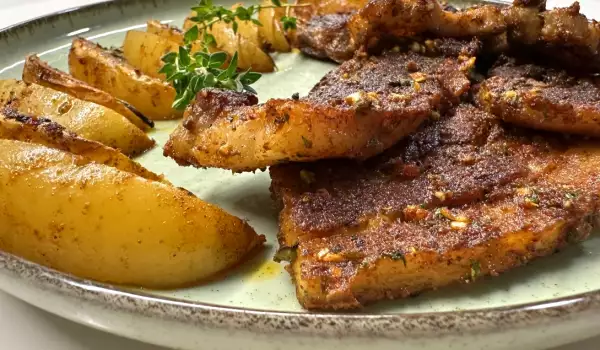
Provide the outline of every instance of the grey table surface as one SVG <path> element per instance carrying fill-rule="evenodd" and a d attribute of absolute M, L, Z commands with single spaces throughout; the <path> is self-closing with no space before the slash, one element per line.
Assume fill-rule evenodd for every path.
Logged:
<path fill-rule="evenodd" d="M 14 350 L 166 350 L 166 349 L 123 338 L 89 328 L 69 321 L 40 310 L 0 291 L 0 349 Z M 22 21 L 69 8 L 103 1 L 101 0 L 0 0 L 0 29 Z M 552 349 L 555 350 L 595 350 L 600 349 L 600 336 L 579 343 Z M 583 10 L 588 16 L 599 15 L 600 1 L 592 0 L 580 0 Z M 548 0 L 549 6 L 562 6 L 570 4 L 571 0 Z"/>

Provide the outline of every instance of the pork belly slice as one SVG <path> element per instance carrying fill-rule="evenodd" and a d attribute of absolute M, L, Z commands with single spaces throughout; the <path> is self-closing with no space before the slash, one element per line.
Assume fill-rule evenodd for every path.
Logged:
<path fill-rule="evenodd" d="M 324 161 L 308 164 L 291 164 L 271 167 L 272 192 L 280 205 L 279 258 L 291 260 L 289 270 L 296 286 L 298 300 L 306 309 L 354 309 L 382 299 L 399 298 L 458 282 L 471 282 L 484 275 L 494 275 L 524 264 L 535 258 L 552 254 L 564 245 L 586 239 L 596 221 L 600 183 L 600 149 L 597 143 L 569 140 L 561 136 L 515 128 L 470 105 L 461 105 L 455 113 L 429 123 L 405 140 L 385 153 L 362 164 L 349 161 Z"/>
<path fill-rule="evenodd" d="M 378 56 L 356 58 L 345 63 L 325 76 L 305 98 L 273 99 L 259 105 L 254 95 L 226 91 L 208 90 L 200 92 L 195 101 L 186 111 L 183 122 L 173 133 L 165 147 L 165 155 L 172 157 L 181 165 L 193 165 L 199 167 L 219 167 L 239 172 L 260 169 L 268 166 L 292 161 L 304 162 L 333 158 L 349 158 L 363 160 L 382 152 L 410 133 L 431 116 L 437 117 L 448 108 L 460 102 L 460 97 L 470 90 L 469 72 L 474 66 L 475 58 L 464 55 L 457 57 L 426 57 L 416 53 L 394 50 Z"/>
<path fill-rule="evenodd" d="M 594 78 L 571 76 L 565 71 L 548 68 L 532 64 L 519 64 L 513 59 L 502 57 L 499 64 L 488 72 L 490 77 L 481 84 L 475 98 L 478 105 L 483 109 L 499 117 L 508 122 L 535 129 L 600 137 L 600 90 Z"/>

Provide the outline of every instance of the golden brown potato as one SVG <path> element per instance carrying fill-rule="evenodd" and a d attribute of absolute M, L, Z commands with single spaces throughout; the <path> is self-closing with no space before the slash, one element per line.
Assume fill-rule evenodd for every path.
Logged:
<path fill-rule="evenodd" d="M 9 103 L 11 107 L 24 114 L 48 118 L 84 138 L 96 141 L 110 147 L 119 149 L 127 155 L 137 155 L 152 147 L 155 143 L 151 138 L 121 115 L 112 110 L 97 104 L 75 98 L 65 93 L 35 84 L 28 84 L 21 81 L 11 80 L 0 80 L 0 106 Z"/>
<path fill-rule="evenodd" d="M 50 120 L 43 118 L 39 118 L 23 115 L 12 109 L 6 108 L 0 115 L 0 139 L 14 140 L 38 144 L 79 155 L 99 164 L 104 164 L 118 169 L 124 171 L 132 173 L 150 180 L 166 182 L 163 177 L 155 174 L 146 169 L 117 150 L 103 145 L 98 142 L 84 139 L 72 133 L 68 132 L 65 128 Z"/>
<path fill-rule="evenodd" d="M 258 27 L 259 33 L 262 38 L 272 50 L 280 52 L 289 52 L 291 48 L 282 25 L 281 19 L 285 14 L 285 10 L 280 8 L 265 8 L 260 11 L 258 15 L 258 19 L 263 25 Z M 272 5 L 271 0 L 264 0 L 262 4 L 266 6 Z"/>
<path fill-rule="evenodd" d="M 31 55 L 26 58 L 22 78 L 27 83 L 33 83 L 66 93 L 76 98 L 86 101 L 95 103 L 111 109 L 127 118 L 131 122 L 144 131 L 148 131 L 153 124 L 138 111 L 125 102 L 117 99 L 109 94 L 73 77 L 64 72 L 53 68 L 38 58 L 37 55 Z"/>
<path fill-rule="evenodd" d="M 184 41 L 184 33 L 179 28 L 160 23 L 160 22 L 155 20 L 151 20 L 147 22 L 147 32 L 150 33 L 155 34 L 162 38 L 169 40 L 179 45 L 183 45 Z M 193 53 L 199 51 L 203 49 L 202 43 L 198 41 L 194 43 L 193 42 L 191 52 Z M 207 50 L 211 53 L 222 51 L 217 48 L 211 45 Z M 226 67 L 228 64 L 229 58 L 225 63 L 223 67 Z"/>
<path fill-rule="evenodd" d="M 172 104 L 176 95 L 174 88 L 166 82 L 143 74 L 121 58 L 93 43 L 82 38 L 77 38 L 73 42 L 69 55 L 69 71 L 77 79 L 81 80 L 114 96 L 129 103 L 146 116 L 153 120 L 161 120 L 180 118 L 183 112 L 172 109 Z"/>
<path fill-rule="evenodd" d="M 138 69 L 143 73 L 149 76 L 162 79 L 167 77 L 163 74 L 159 74 L 159 70 L 163 67 L 164 64 L 161 59 L 164 55 L 170 52 L 177 52 L 179 47 L 177 43 L 152 33 L 132 30 L 127 32 L 123 45 L 123 54 L 128 63 Z"/>
<path fill-rule="evenodd" d="M 184 34 L 182 30 L 176 27 L 164 24 L 157 20 L 149 20 L 147 23 L 147 32 L 153 34 L 154 34 L 171 41 L 179 45 L 183 45 L 184 41 Z"/>
<path fill-rule="evenodd" d="M 217 44 L 217 50 L 226 52 L 230 57 L 237 51 L 238 53 L 238 67 L 242 70 L 252 69 L 257 72 L 273 72 L 275 68 L 274 60 L 262 49 L 263 44 L 259 34 L 259 30 L 257 25 L 248 21 L 239 21 L 239 26 L 237 34 L 233 32 L 232 25 L 222 22 L 215 23 L 209 33 L 215 37 Z M 184 21 L 184 29 L 187 30 L 196 24 L 188 18 Z"/>
<path fill-rule="evenodd" d="M 0 206 L 0 249 L 40 264 L 81 277 L 104 282 L 153 288 L 173 288 L 191 284 L 237 264 L 265 241 L 247 223 L 210 204 L 205 203 L 185 190 L 137 176 L 102 164 L 86 163 L 85 158 L 39 145 L 10 140 L 0 140 Z"/>

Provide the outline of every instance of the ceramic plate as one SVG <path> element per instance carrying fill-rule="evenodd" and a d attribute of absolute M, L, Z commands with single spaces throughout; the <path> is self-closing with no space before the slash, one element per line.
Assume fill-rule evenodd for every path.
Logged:
<path fill-rule="evenodd" d="M 161 345 L 187 349 L 305 349 L 342 347 L 346 349 L 401 349 L 408 348 L 446 349 L 450 347 L 460 349 L 542 349 L 600 334 L 600 239 L 596 237 L 580 245 L 495 278 L 488 278 L 473 285 L 455 286 L 408 299 L 382 303 L 354 314 L 331 314 L 309 313 L 302 310 L 296 300 L 293 286 L 282 266 L 271 261 L 276 247 L 277 216 L 270 198 L 268 173 L 259 172 L 234 175 L 226 171 L 212 169 L 202 170 L 178 167 L 172 160 L 163 157 L 161 147 L 177 122 L 160 122 L 152 134 L 159 144 L 155 149 L 139 158 L 140 162 L 155 172 L 164 173 L 175 185 L 184 187 L 206 200 L 248 220 L 255 229 L 268 237 L 268 245 L 264 252 L 219 281 L 187 289 L 168 291 L 129 289 L 99 284 L 65 275 L 0 252 L 0 288 L 32 304 L 72 320 L 113 333 Z M 106 46 L 120 46 L 127 30 L 145 27 L 145 21 L 150 18 L 180 25 L 190 5 L 174 0 L 130 0 L 95 5 L 35 20 L 0 32 L 0 78 L 20 78 L 25 54 L 36 52 L 53 66 L 67 71 L 67 55 L 72 37 L 80 35 Z M 297 92 L 304 94 L 334 65 L 313 60 L 292 53 L 275 55 L 279 72 L 265 75 L 256 86 L 261 98 L 288 97 Z"/>

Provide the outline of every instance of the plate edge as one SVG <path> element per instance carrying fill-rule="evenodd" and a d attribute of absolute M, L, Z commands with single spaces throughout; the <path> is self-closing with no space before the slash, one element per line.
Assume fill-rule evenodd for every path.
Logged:
<path fill-rule="evenodd" d="M 206 327 L 248 330 L 267 333 L 277 331 L 334 337 L 347 334 L 362 337 L 382 337 L 396 339 L 404 337 L 422 337 L 445 334 L 495 332 L 562 320 L 575 314 L 600 311 L 600 290 L 534 303 L 467 311 L 403 314 L 357 314 L 282 312 L 236 308 L 159 297 L 144 293 L 134 293 L 102 284 L 77 278 L 25 260 L 4 252 L 0 252 L 0 270 L 13 278 L 26 280 L 45 290 L 92 303 L 98 303 L 116 310 L 151 317 L 159 317 L 179 322 L 192 323 Z M 34 25 L 44 25 L 75 13 L 101 10 L 113 6 L 130 5 L 134 3 L 151 3 L 158 7 L 157 0 L 106 0 L 98 3 L 75 7 L 30 19 L 7 27 L 0 30 L 0 40 Z M 494 0 L 489 2 L 497 4 L 508 4 L 508 0 Z"/>

